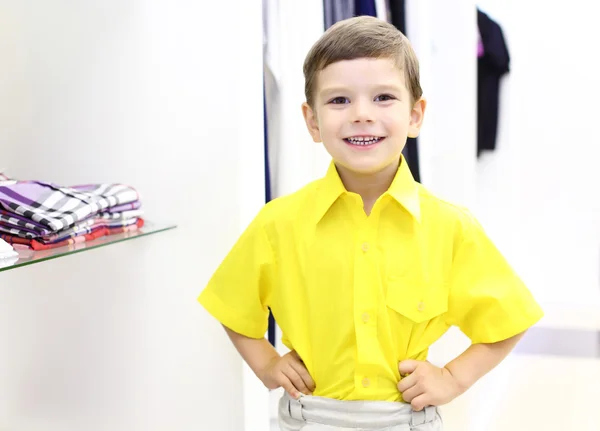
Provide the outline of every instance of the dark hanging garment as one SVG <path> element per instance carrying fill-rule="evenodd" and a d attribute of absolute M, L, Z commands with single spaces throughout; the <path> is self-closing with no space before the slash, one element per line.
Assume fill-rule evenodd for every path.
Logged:
<path fill-rule="evenodd" d="M 483 151 L 492 151 L 496 148 L 499 108 L 500 83 L 502 76 L 509 72 L 510 58 L 501 27 L 484 13 L 477 9 L 477 18 L 481 44 L 481 48 L 478 57 L 478 104 L 477 109 L 478 131 L 477 142 L 478 146 L 477 155 L 480 156 Z"/>
<path fill-rule="evenodd" d="M 355 0 L 355 15 L 358 16 L 368 15 L 369 16 L 377 17 L 376 7 L 375 0 Z"/>
<path fill-rule="evenodd" d="M 267 111 L 266 94 L 264 82 L 263 83 L 263 109 L 264 145 L 265 182 L 265 199 L 266 203 L 270 202 L 272 198 L 271 195 L 271 178 L 269 162 L 268 133 L 268 122 L 267 120 L 268 116 Z M 276 342 L 276 323 L 273 317 L 272 313 L 269 314 L 268 333 L 268 340 L 275 348 Z"/>
<path fill-rule="evenodd" d="M 418 151 L 418 142 L 416 138 L 408 138 L 406 145 L 403 151 L 403 155 L 407 161 L 415 180 L 420 182 L 419 154 Z M 389 7 L 392 24 L 400 31 L 408 37 L 406 30 L 406 0 L 390 0 Z"/>
<path fill-rule="evenodd" d="M 324 12 L 324 17 L 325 31 L 330 27 L 337 22 L 345 19 L 352 18 L 355 14 L 355 0 L 323 0 Z"/>

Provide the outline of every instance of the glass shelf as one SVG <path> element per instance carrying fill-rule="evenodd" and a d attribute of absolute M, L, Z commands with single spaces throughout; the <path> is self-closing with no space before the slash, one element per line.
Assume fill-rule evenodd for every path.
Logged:
<path fill-rule="evenodd" d="M 146 222 L 144 226 L 136 231 L 128 232 L 106 236 L 84 243 L 76 244 L 48 250 L 39 251 L 18 249 L 18 257 L 6 259 L 0 259 L 0 272 L 50 260 L 90 250 L 101 247 L 142 237 L 173 229 L 177 227 L 175 224 L 157 224 Z"/>

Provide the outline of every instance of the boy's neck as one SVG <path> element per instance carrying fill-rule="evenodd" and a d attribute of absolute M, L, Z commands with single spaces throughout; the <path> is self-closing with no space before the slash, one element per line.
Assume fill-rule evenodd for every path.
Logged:
<path fill-rule="evenodd" d="M 342 167 L 337 167 L 338 173 L 347 191 L 359 194 L 363 201 L 365 212 L 369 215 L 376 200 L 388 190 L 394 179 L 400 164 L 400 160 L 386 167 L 382 170 L 378 172 L 370 174 L 362 174 L 350 171 Z"/>

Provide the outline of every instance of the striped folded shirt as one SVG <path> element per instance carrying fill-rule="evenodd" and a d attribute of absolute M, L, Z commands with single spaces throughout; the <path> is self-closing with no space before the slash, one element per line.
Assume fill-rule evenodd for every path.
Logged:
<path fill-rule="evenodd" d="M 135 209 L 135 203 L 139 201 L 139 196 L 136 190 L 126 185 L 116 184 L 85 185 L 70 187 L 62 187 L 49 183 L 37 181 L 18 181 L 14 184 L 0 185 L 0 220 L 13 225 L 17 228 L 22 227 L 37 232 L 40 236 L 52 234 L 71 227 L 98 214 L 114 212 L 110 210 L 122 205 L 124 210 Z M 6 221 L 6 217 L 12 218 Z"/>
<path fill-rule="evenodd" d="M 9 215 L 5 215 L 0 212 L 0 232 L 25 238 L 32 238 L 40 239 L 44 242 L 50 242 L 55 241 L 57 237 L 66 238 L 81 233 L 89 233 L 88 229 L 93 226 L 119 227 L 134 224 L 137 218 L 144 214 L 142 210 L 134 210 L 121 213 L 100 213 L 94 217 L 78 223 L 69 228 L 64 229 L 57 232 L 51 232 L 34 224 Z"/>
<path fill-rule="evenodd" d="M 7 235 L 0 232 L 0 237 L 10 244 L 14 245 L 18 244 L 30 247 L 29 248 L 37 251 L 42 250 L 49 250 L 55 248 L 83 243 L 105 236 L 128 232 L 132 232 L 144 226 L 144 221 L 141 217 L 135 220 L 135 223 L 127 226 L 117 227 L 109 227 L 101 226 L 91 229 L 90 233 L 78 235 L 61 241 L 50 243 L 44 243 L 36 239 L 29 239 L 11 235 Z"/>

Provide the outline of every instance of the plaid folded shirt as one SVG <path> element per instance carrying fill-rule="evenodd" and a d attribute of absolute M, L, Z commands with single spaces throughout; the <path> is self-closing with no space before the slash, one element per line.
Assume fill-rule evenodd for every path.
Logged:
<path fill-rule="evenodd" d="M 144 226 L 145 221 L 141 218 L 137 218 L 135 223 L 127 226 L 119 227 L 102 227 L 94 228 L 88 233 L 84 235 L 80 235 L 57 242 L 49 243 L 44 243 L 34 239 L 28 239 L 9 235 L 5 235 L 0 232 L 0 238 L 13 245 L 18 244 L 29 247 L 31 249 L 38 251 L 45 250 L 49 250 L 60 247 L 67 246 L 71 246 L 90 241 L 105 236 L 128 232 L 132 232 Z"/>
<path fill-rule="evenodd" d="M 133 203 L 140 200 L 136 189 L 120 184 L 81 185 L 69 188 L 57 186 L 53 184 L 39 181 L 19 181 L 13 184 L 0 185 L 0 215 L 6 223 L 5 217 L 12 217 L 9 223 L 47 235 L 61 231 L 100 213 L 106 212 L 115 207 Z"/>
<path fill-rule="evenodd" d="M 135 210 L 139 209 L 141 206 L 141 202 L 139 201 L 135 201 L 130 203 L 116 206 L 107 209 L 108 214 L 109 213 L 118 213 L 126 211 Z"/>
<path fill-rule="evenodd" d="M 63 229 L 57 232 L 51 232 L 42 226 L 31 222 L 23 217 L 15 216 L 10 213 L 0 210 L 0 232 L 25 238 L 40 238 L 44 242 L 55 241 L 55 238 L 65 238 L 82 233 L 89 233 L 87 229 L 93 226 L 120 227 L 135 223 L 135 219 L 143 215 L 143 210 L 138 210 L 126 211 L 119 213 L 101 213 L 94 217 L 77 223 L 69 228 Z"/>
<path fill-rule="evenodd" d="M 0 234 L 10 235 L 12 237 L 19 237 L 27 239 L 34 239 L 46 244 L 58 242 L 81 235 L 92 233 L 100 228 L 115 228 L 124 227 L 136 224 L 138 217 L 136 217 L 113 219 L 115 218 L 103 218 L 99 217 L 81 222 L 71 227 L 52 234 L 40 236 L 37 232 L 22 228 L 16 228 L 0 221 Z"/>

